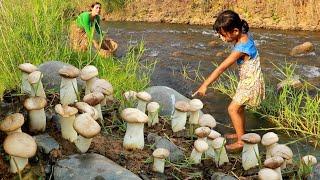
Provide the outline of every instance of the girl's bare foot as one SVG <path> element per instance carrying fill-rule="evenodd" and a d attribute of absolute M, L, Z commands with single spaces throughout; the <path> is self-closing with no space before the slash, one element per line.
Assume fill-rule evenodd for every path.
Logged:
<path fill-rule="evenodd" d="M 242 151 L 244 143 L 242 141 L 238 141 L 232 144 L 226 145 L 226 147 L 227 151 L 232 152 L 237 152 Z"/>
<path fill-rule="evenodd" d="M 235 134 L 230 133 L 228 134 L 226 134 L 223 136 L 227 139 L 237 139 L 238 138 L 237 134 L 233 133 Z"/>

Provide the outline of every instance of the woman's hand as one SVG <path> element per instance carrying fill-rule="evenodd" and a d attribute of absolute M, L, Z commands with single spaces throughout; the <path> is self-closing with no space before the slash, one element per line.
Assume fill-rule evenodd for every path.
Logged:
<path fill-rule="evenodd" d="M 198 90 L 194 93 L 192 94 L 192 98 L 193 97 L 198 94 L 201 96 L 205 96 L 206 90 L 207 90 L 207 86 L 205 85 L 201 85 Z"/>

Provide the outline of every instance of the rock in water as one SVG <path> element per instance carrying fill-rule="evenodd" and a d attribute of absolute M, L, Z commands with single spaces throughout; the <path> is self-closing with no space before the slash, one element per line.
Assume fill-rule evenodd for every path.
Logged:
<path fill-rule="evenodd" d="M 296 46 L 291 50 L 290 55 L 293 56 L 305 53 L 310 52 L 314 50 L 314 47 L 312 43 L 310 42 L 306 42 L 300 45 Z"/>

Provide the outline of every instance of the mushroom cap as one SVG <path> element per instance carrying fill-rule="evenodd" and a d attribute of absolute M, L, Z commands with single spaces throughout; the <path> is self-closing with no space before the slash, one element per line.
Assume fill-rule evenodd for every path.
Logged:
<path fill-rule="evenodd" d="M 284 159 L 282 157 L 278 156 L 274 156 L 274 157 L 269 158 L 264 161 L 264 166 L 268 168 L 275 169 L 279 167 L 284 163 Z"/>
<path fill-rule="evenodd" d="M 24 158 L 28 158 L 34 156 L 36 152 L 37 148 L 37 146 L 35 140 L 29 135 L 25 133 L 21 132 L 15 132 L 7 136 L 3 143 L 4 150 L 10 155 Z"/>
<path fill-rule="evenodd" d="M 137 93 L 135 91 L 129 90 L 131 91 L 128 91 L 123 94 L 126 100 L 136 100 L 137 97 L 136 96 Z"/>
<path fill-rule="evenodd" d="M 201 139 L 197 139 L 194 143 L 194 147 L 198 152 L 202 153 L 206 151 L 206 149 L 207 151 L 209 147 L 207 142 L 206 141 Z"/>
<path fill-rule="evenodd" d="M 140 92 L 139 91 L 136 95 L 136 97 L 140 100 L 149 102 L 152 98 L 150 94 L 144 91 Z"/>
<path fill-rule="evenodd" d="M 258 172 L 258 176 L 260 180 L 280 180 L 280 176 L 279 175 L 275 170 L 268 168 L 264 168 L 262 169 Z"/>
<path fill-rule="evenodd" d="M 170 153 L 169 150 L 168 150 L 164 148 L 158 148 L 153 152 L 152 156 L 153 154 L 153 157 L 157 158 L 164 159 L 168 157 Z"/>
<path fill-rule="evenodd" d="M 100 92 L 104 94 L 105 95 L 109 96 L 113 94 L 113 87 L 107 80 L 103 79 L 99 79 L 95 80 L 93 84 L 93 88 L 92 88 L 94 92 Z"/>
<path fill-rule="evenodd" d="M 208 127 L 200 127 L 195 129 L 195 133 L 198 138 L 202 138 L 206 137 L 211 133 L 211 129 Z"/>
<path fill-rule="evenodd" d="M 94 77 L 98 76 L 98 70 L 95 66 L 91 65 L 89 65 L 85 66 L 81 71 L 80 74 L 80 78 L 85 81 L 86 81 L 93 78 Z"/>
<path fill-rule="evenodd" d="M 0 126 L 0 130 L 5 132 L 12 131 L 13 131 L 21 127 L 24 123 L 24 116 L 20 113 L 13 113 L 15 114 L 11 114 L 5 117 L 5 119 L 1 122 Z"/>
<path fill-rule="evenodd" d="M 218 132 L 214 130 L 211 130 L 210 134 L 207 136 L 207 138 L 213 140 L 219 137 L 221 137 L 221 134 Z"/>
<path fill-rule="evenodd" d="M 91 138 L 95 136 L 100 132 L 101 128 L 99 124 L 93 119 L 89 113 L 85 113 L 77 116 L 74 122 L 73 126 L 76 131 L 82 136 L 86 138 Z"/>
<path fill-rule="evenodd" d="M 273 149 L 272 147 L 271 153 L 271 156 L 279 156 L 285 159 L 286 160 L 292 159 L 293 155 L 293 153 L 291 149 L 286 145 L 282 144 L 280 144 L 276 145 Z"/>
<path fill-rule="evenodd" d="M 59 71 L 59 73 L 62 77 L 66 78 L 70 78 L 70 79 L 78 77 L 80 73 L 80 70 L 77 68 L 71 65 L 67 65 L 69 66 L 63 66 Z"/>
<path fill-rule="evenodd" d="M 23 72 L 28 73 L 28 74 L 33 72 L 39 69 L 34 65 L 30 63 L 22 63 L 24 64 L 20 64 L 18 68 Z"/>
<path fill-rule="evenodd" d="M 197 99 L 192 99 L 192 101 L 191 99 L 189 103 L 190 105 L 190 111 L 194 112 L 195 111 L 201 110 L 203 108 L 203 104 L 201 100 Z"/>
<path fill-rule="evenodd" d="M 158 111 L 160 107 L 159 103 L 155 102 L 152 102 L 148 103 L 147 107 L 147 111 L 150 112 L 154 112 Z"/>
<path fill-rule="evenodd" d="M 42 72 L 38 71 L 34 71 L 28 75 L 28 80 L 30 84 L 34 84 L 39 82 L 39 80 L 40 82 L 43 76 Z"/>
<path fill-rule="evenodd" d="M 182 112 L 188 112 L 190 109 L 190 107 L 189 103 L 188 103 L 184 101 L 177 101 L 175 104 L 175 109 Z"/>
<path fill-rule="evenodd" d="M 30 97 L 24 101 L 24 106 L 26 109 L 30 111 L 31 110 L 38 110 L 44 108 L 47 104 L 46 98 L 38 96 L 34 97 Z"/>
<path fill-rule="evenodd" d="M 311 155 L 307 155 L 303 157 L 302 158 L 302 162 L 307 165 L 312 165 L 310 166 L 317 164 L 317 160 L 315 156 Z"/>
<path fill-rule="evenodd" d="M 212 115 L 208 114 L 204 114 L 200 117 L 199 122 L 199 124 L 200 126 L 214 128 L 216 125 L 216 121 Z"/>
<path fill-rule="evenodd" d="M 148 116 L 146 114 L 139 110 L 135 108 L 128 108 L 124 109 L 121 113 L 121 116 L 123 120 L 129 123 L 144 123 L 148 122 Z"/>
<path fill-rule="evenodd" d="M 55 111 L 63 117 L 69 117 L 73 115 L 77 114 L 78 110 L 79 109 L 66 105 L 57 104 L 55 107 Z"/>
<path fill-rule="evenodd" d="M 98 92 L 92 92 L 94 93 L 90 93 L 86 95 L 83 97 L 83 101 L 87 103 L 92 106 L 94 106 L 100 103 L 102 103 L 100 102 L 104 99 L 104 95 L 102 93 Z"/>
<path fill-rule="evenodd" d="M 77 102 L 76 104 L 75 102 L 75 107 L 77 108 L 79 112 L 84 113 L 89 113 L 95 121 L 96 120 L 97 120 L 99 116 L 97 110 L 95 108 L 84 102 Z"/>
<path fill-rule="evenodd" d="M 255 133 L 246 133 L 248 134 L 244 134 L 241 138 L 241 140 L 248 144 L 256 144 L 260 142 L 261 140 L 261 139 L 260 135 L 259 135 Z"/>
<path fill-rule="evenodd" d="M 265 134 L 262 136 L 261 144 L 265 146 L 269 146 L 270 145 L 278 142 L 279 140 L 278 135 L 273 132 L 269 132 Z"/>
<path fill-rule="evenodd" d="M 225 142 L 225 138 L 221 137 L 219 137 L 215 138 L 212 142 L 212 146 L 214 149 L 218 149 L 224 146 Z"/>

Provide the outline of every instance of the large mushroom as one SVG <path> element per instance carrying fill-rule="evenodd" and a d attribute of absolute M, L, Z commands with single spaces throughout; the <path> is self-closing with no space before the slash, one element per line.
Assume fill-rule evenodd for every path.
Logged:
<path fill-rule="evenodd" d="M 30 96 L 31 92 L 31 86 L 29 82 L 28 81 L 28 75 L 33 72 L 37 70 L 38 68 L 32 64 L 28 63 L 24 63 L 19 65 L 19 69 L 20 69 L 22 73 L 21 84 L 21 92 L 24 93 L 29 94 Z"/>
<path fill-rule="evenodd" d="M 78 111 L 76 108 L 65 105 L 58 104 L 55 106 L 55 110 L 60 116 L 60 121 L 62 137 L 70 141 L 70 142 L 74 142 L 77 138 L 77 133 L 73 127 L 73 124 L 75 120 L 75 117 Z"/>
<path fill-rule="evenodd" d="M 177 132 L 185 129 L 185 125 L 187 120 L 187 113 L 189 110 L 190 105 L 187 102 L 183 101 L 177 101 L 175 104 L 175 110 L 171 121 L 171 125 L 173 132 Z"/>
<path fill-rule="evenodd" d="M 94 66 L 92 65 L 88 65 L 86 66 L 81 70 L 80 74 L 80 78 L 84 81 L 86 82 L 85 94 L 88 94 L 92 92 L 93 83 L 97 80 L 98 73 L 98 69 Z"/>
<path fill-rule="evenodd" d="M 211 133 L 211 129 L 208 127 L 200 127 L 196 129 L 195 130 L 195 135 L 199 138 L 197 139 L 201 139 L 205 141 L 207 140 L 207 136 Z"/>
<path fill-rule="evenodd" d="M 99 119 L 102 120 L 103 120 L 103 117 L 101 109 L 101 104 L 100 104 L 103 100 L 104 99 L 104 95 L 102 93 L 98 92 L 93 92 L 88 94 L 83 97 L 83 101 L 87 103 L 92 106 L 97 110 Z"/>
<path fill-rule="evenodd" d="M 153 154 L 153 160 L 154 158 L 152 169 L 153 171 L 163 173 L 164 171 L 165 162 L 165 158 L 167 158 L 168 157 L 170 153 L 169 150 L 162 148 L 158 148 L 153 152 L 152 156 Z"/>
<path fill-rule="evenodd" d="M 204 114 L 200 117 L 199 121 L 199 125 L 202 127 L 205 127 L 214 128 L 216 125 L 217 124 L 216 121 L 212 115 L 208 114 Z"/>
<path fill-rule="evenodd" d="M 148 117 L 146 114 L 139 110 L 135 108 L 126 108 L 121 112 L 121 116 L 123 120 L 127 122 L 127 127 L 126 132 L 124 138 L 123 145 L 125 149 L 130 150 L 139 149 L 143 149 L 144 145 L 144 123 L 148 123 Z"/>
<path fill-rule="evenodd" d="M 147 108 L 149 121 L 148 119 L 148 126 L 150 127 L 158 123 L 159 121 L 158 113 L 159 111 L 160 105 L 156 102 L 150 102 L 149 104 L 148 102 Z"/>
<path fill-rule="evenodd" d="M 137 99 L 138 99 L 138 103 L 137 108 L 138 109 L 144 113 L 145 113 L 146 108 L 147 104 L 152 98 L 150 94 L 144 91 L 140 92 L 139 91 L 136 95 Z"/>
<path fill-rule="evenodd" d="M 279 140 L 278 135 L 273 132 L 269 132 L 263 135 L 261 140 L 261 144 L 266 147 L 266 159 L 267 159 L 271 157 L 271 152 L 272 148 L 273 148 L 279 143 L 277 143 Z"/>
<path fill-rule="evenodd" d="M 93 87 L 92 91 L 94 92 L 98 92 L 103 93 L 104 97 L 103 101 L 100 103 L 102 107 L 103 106 L 106 105 L 107 102 L 112 101 L 113 101 L 113 87 L 107 80 L 103 79 L 98 79 L 94 81 L 93 86 Z"/>
<path fill-rule="evenodd" d="M 75 107 L 77 108 L 79 112 L 84 113 L 89 113 L 94 120 L 97 120 L 99 118 L 99 114 L 98 112 L 95 108 L 84 102 L 77 102 L 76 104 L 75 102 Z"/>
<path fill-rule="evenodd" d="M 218 132 L 214 130 L 211 130 L 210 134 L 207 137 L 207 142 L 209 146 L 208 150 L 205 153 L 205 157 L 208 157 L 214 159 L 216 155 L 215 154 L 212 144 L 213 140 L 219 137 L 221 137 L 221 134 Z"/>
<path fill-rule="evenodd" d="M 201 100 L 197 99 L 193 99 L 189 101 L 190 107 L 189 111 L 190 111 L 189 123 L 190 125 L 190 134 L 191 136 L 194 132 L 195 127 L 199 124 L 200 111 L 203 107 L 203 102 L 202 104 Z"/>
<path fill-rule="evenodd" d="M 40 131 L 44 132 L 46 128 L 46 117 L 45 113 L 44 108 L 47 104 L 47 102 L 45 98 L 38 96 L 40 97 L 35 96 L 37 97 L 31 97 L 25 100 L 24 102 L 24 106 L 28 111 L 30 121 L 29 124 L 30 131 L 35 132 Z"/>
<path fill-rule="evenodd" d="M 3 143 L 4 151 L 10 155 L 10 171 L 13 173 L 19 172 L 23 170 L 24 168 L 28 163 L 28 158 L 32 157 L 36 154 L 37 146 L 35 140 L 29 135 L 25 133 L 21 132 L 14 132 L 7 136 Z"/>
<path fill-rule="evenodd" d="M 65 105 L 72 104 L 77 101 L 78 93 L 77 79 L 76 79 L 79 75 L 80 72 L 78 68 L 74 67 L 75 66 L 67 65 L 69 66 L 65 66 L 59 70 L 59 73 L 61 77 L 60 92 L 60 101 L 62 105 Z"/>
<path fill-rule="evenodd" d="M 15 113 L 7 116 L 5 118 L 0 124 L 0 130 L 6 132 L 7 135 L 9 135 L 14 132 L 22 132 L 21 127 L 24 123 L 24 116 L 20 113 Z"/>
<path fill-rule="evenodd" d="M 206 141 L 202 139 L 197 139 L 194 143 L 194 147 L 192 151 L 190 156 L 190 160 L 196 164 L 199 164 L 201 161 L 202 154 L 208 149 L 208 145 Z"/>
<path fill-rule="evenodd" d="M 28 76 L 28 82 L 30 83 L 31 87 L 31 96 L 39 96 L 45 98 L 46 98 L 46 96 L 41 79 L 42 79 L 43 75 L 40 71 L 35 71 L 31 73 Z"/>
<path fill-rule="evenodd" d="M 98 134 L 100 132 L 101 128 L 99 124 L 93 119 L 89 113 L 85 113 L 77 116 L 74 122 L 73 126 L 77 133 L 79 134 L 77 139 L 74 142 L 76 146 L 79 150 L 82 153 L 86 153 L 89 148 L 91 144 L 92 138 Z"/>
<path fill-rule="evenodd" d="M 259 180 L 281 180 L 281 176 L 280 178 L 278 172 L 275 171 L 275 170 L 268 168 L 264 168 L 262 169 L 258 172 L 258 174 Z"/>
<path fill-rule="evenodd" d="M 272 147 L 271 153 L 271 156 L 273 157 L 275 156 L 279 156 L 281 157 L 286 161 L 282 164 L 281 169 L 285 169 L 287 164 L 291 164 L 292 163 L 293 153 L 291 149 L 286 145 L 282 144 L 280 144 L 276 145 L 273 149 Z"/>
<path fill-rule="evenodd" d="M 228 156 L 227 155 L 226 150 L 224 146 L 226 141 L 225 142 L 225 138 L 221 137 L 218 137 L 212 141 L 212 146 L 214 150 L 215 154 L 215 162 L 217 166 L 220 166 L 224 164 L 225 163 L 229 162 Z"/>
<path fill-rule="evenodd" d="M 271 157 L 265 160 L 264 162 L 264 166 L 271 169 L 275 170 L 278 174 L 280 178 L 280 180 L 282 180 L 281 168 L 280 168 L 283 163 L 284 163 L 284 159 L 282 157 L 278 156 L 273 156 L 275 157 Z"/>
<path fill-rule="evenodd" d="M 248 134 L 244 134 L 241 138 L 244 143 L 242 154 L 242 165 L 245 171 L 246 170 L 247 170 L 254 167 L 259 165 L 259 156 L 258 143 L 260 142 L 261 138 L 258 134 L 254 133 L 246 133 Z"/>

